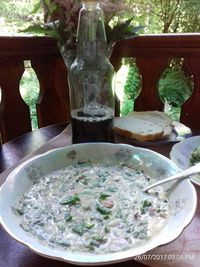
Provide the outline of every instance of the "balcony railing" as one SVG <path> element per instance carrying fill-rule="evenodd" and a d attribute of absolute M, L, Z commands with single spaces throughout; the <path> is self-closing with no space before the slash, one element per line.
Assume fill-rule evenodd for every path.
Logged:
<path fill-rule="evenodd" d="M 3 144 L 8 141 L 31 130 L 30 112 L 28 107 L 21 97 L 19 88 L 21 78 L 24 72 L 24 61 L 29 60 L 37 76 L 40 86 L 40 93 L 36 105 L 38 125 L 40 127 L 69 120 L 69 97 L 66 68 L 57 48 L 56 43 L 53 39 L 45 37 L 0 37 L 0 86 L 1 92 L 0 115 L 0 131 Z M 193 81 L 193 88 L 192 95 L 182 104 L 181 111 L 180 121 L 191 128 L 196 129 L 200 129 L 200 121 L 198 117 L 200 113 L 200 34 L 167 34 L 163 35 L 147 35 L 139 36 L 131 40 L 122 41 L 116 44 L 111 60 L 117 71 L 121 65 L 121 58 L 130 57 L 136 58 L 136 62 L 142 79 L 142 88 L 140 94 L 136 100 L 134 106 L 135 110 L 163 110 L 164 105 L 160 99 L 157 86 L 160 77 L 172 58 L 183 58 L 185 69 Z"/>

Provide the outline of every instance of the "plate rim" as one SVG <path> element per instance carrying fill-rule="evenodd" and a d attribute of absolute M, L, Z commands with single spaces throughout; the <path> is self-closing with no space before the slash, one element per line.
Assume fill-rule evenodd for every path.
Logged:
<path fill-rule="evenodd" d="M 200 141 L 200 135 L 195 135 L 193 136 L 192 136 L 182 140 L 178 143 L 173 145 L 172 149 L 171 150 L 169 155 L 171 160 L 181 169 L 184 170 L 188 167 L 186 165 L 183 169 L 183 167 L 180 166 L 182 166 L 174 156 L 174 151 L 180 146 L 185 143 L 187 143 L 191 141 L 192 140 L 196 140 L 196 139 Z M 200 186 L 200 177 L 198 180 L 194 178 L 190 178 L 190 179 L 195 185 Z M 199 146 L 200 148 L 200 143 Z"/>

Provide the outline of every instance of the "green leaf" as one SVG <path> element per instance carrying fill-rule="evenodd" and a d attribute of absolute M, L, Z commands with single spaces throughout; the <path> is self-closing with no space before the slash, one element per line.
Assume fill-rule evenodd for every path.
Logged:
<path fill-rule="evenodd" d="M 52 14 L 58 11 L 59 8 L 58 5 L 55 4 L 51 4 L 49 7 L 49 9 L 51 13 Z"/>
<path fill-rule="evenodd" d="M 39 10 L 41 7 L 41 5 L 40 0 L 34 5 L 34 7 L 30 14 L 36 14 Z"/>
<path fill-rule="evenodd" d="M 21 32 L 25 33 L 29 33 L 36 34 L 36 35 L 41 34 L 49 36 L 54 38 L 59 41 L 62 41 L 62 38 L 59 33 L 54 27 L 52 23 L 51 22 L 51 27 L 50 24 L 48 26 L 47 24 L 43 26 L 39 25 L 35 25 L 27 27 L 27 28 L 20 31 Z"/>
<path fill-rule="evenodd" d="M 51 1 L 52 0 L 42 0 L 45 5 L 50 5 Z"/>
<path fill-rule="evenodd" d="M 126 20 L 123 22 L 118 22 L 116 26 L 116 27 L 118 30 L 123 32 L 123 31 L 127 29 L 127 28 L 130 24 L 134 17 L 130 17 L 132 18 Z"/>
<path fill-rule="evenodd" d="M 139 30 L 143 30 L 145 27 L 146 26 L 138 25 L 140 26 L 135 26 L 131 28 L 131 30 L 133 33 L 137 33 Z"/>
<path fill-rule="evenodd" d="M 58 8 L 58 4 L 54 3 L 49 0 L 43 0 L 43 2 L 48 14 L 51 15 L 57 11 L 59 7 Z"/>
<path fill-rule="evenodd" d="M 25 29 L 24 29 L 19 32 L 30 33 L 34 33 L 38 34 L 38 33 L 42 34 L 41 33 L 45 34 L 47 30 L 42 26 L 40 25 L 32 25 L 34 26 L 30 26 Z"/>
<path fill-rule="evenodd" d="M 144 26 L 137 26 L 135 27 L 129 24 L 132 22 L 132 21 L 134 17 L 131 17 L 131 18 L 124 21 L 125 22 L 120 21 L 112 28 L 110 25 L 106 24 L 105 27 L 107 39 L 108 43 L 114 42 L 120 40 L 128 38 L 132 38 L 136 36 L 138 31 L 144 28 Z"/>

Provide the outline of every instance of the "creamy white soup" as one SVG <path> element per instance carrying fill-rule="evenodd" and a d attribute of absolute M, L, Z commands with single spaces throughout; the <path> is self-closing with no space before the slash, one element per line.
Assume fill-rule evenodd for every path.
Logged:
<path fill-rule="evenodd" d="M 21 227 L 32 235 L 51 247 L 61 247 L 70 251 L 78 251 L 96 253 L 114 252 L 127 249 L 142 241 L 147 240 L 157 233 L 162 227 L 168 216 L 168 201 L 164 190 L 160 187 L 147 193 L 142 193 L 142 188 L 153 181 L 143 171 L 119 164 L 93 163 L 87 162 L 68 166 L 65 168 L 56 171 L 40 179 L 30 189 L 30 190 L 19 199 L 14 208 L 15 212 L 22 217 Z"/>

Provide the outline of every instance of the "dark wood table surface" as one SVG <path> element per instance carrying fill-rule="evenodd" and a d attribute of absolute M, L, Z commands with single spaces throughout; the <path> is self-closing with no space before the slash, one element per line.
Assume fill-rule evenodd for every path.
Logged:
<path fill-rule="evenodd" d="M 5 144 L 0 147 L 0 173 L 11 167 L 18 162 L 24 157 L 31 153 L 35 150 L 60 133 L 68 125 L 65 123 L 62 124 L 52 125 L 24 135 Z M 61 267 L 67 266 L 69 267 L 73 265 L 59 261 L 54 260 L 43 257 L 38 255 L 25 246 L 19 243 L 10 237 L 0 225 L 0 267 Z M 167 145 L 147 147 L 162 154 L 168 157 L 172 146 L 172 144 L 165 144 Z M 200 203 L 198 203 L 197 210 L 194 218 L 188 227 L 192 230 L 195 230 L 200 223 Z M 134 261 L 127 261 L 129 262 L 118 264 L 113 265 L 117 267 L 125 266 L 130 267 L 139 266 L 148 266 Z M 199 187 L 196 186 L 197 193 L 200 197 L 200 192 Z M 4 182 L 0 174 L 0 185 Z M 117 140 L 117 142 L 121 142 L 121 140 Z M 184 267 L 184 265 L 178 265 Z"/>

